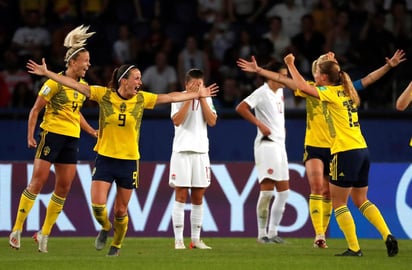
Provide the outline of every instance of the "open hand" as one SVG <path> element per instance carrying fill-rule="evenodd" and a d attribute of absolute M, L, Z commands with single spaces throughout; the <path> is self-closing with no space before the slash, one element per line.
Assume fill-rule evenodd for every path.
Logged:
<path fill-rule="evenodd" d="M 387 57 L 385 58 L 386 62 L 391 68 L 395 67 L 400 63 L 406 60 L 405 56 L 405 52 L 402 50 L 398 49 L 390 59 Z"/>
<path fill-rule="evenodd" d="M 43 76 L 45 75 L 48 70 L 47 67 L 46 63 L 44 58 L 42 58 L 42 64 L 40 65 L 35 62 L 32 60 L 28 60 L 27 64 L 26 65 L 27 68 L 29 73 L 38 75 Z"/>
<path fill-rule="evenodd" d="M 258 72 L 260 68 L 258 65 L 254 56 L 252 56 L 251 59 L 251 61 L 248 61 L 244 59 L 240 58 L 237 60 L 237 64 L 243 71 L 250 72 Z"/>
<path fill-rule="evenodd" d="M 216 96 L 216 95 L 219 90 L 219 86 L 215 83 L 212 84 L 207 87 L 201 86 L 199 90 L 199 97 L 207 97 Z"/>

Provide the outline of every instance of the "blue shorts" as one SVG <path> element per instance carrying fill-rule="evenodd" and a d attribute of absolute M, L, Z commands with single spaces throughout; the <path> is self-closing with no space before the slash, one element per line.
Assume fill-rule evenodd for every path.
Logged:
<path fill-rule="evenodd" d="M 310 146 L 305 145 L 303 161 L 304 163 L 309 160 L 312 159 L 317 159 L 321 160 L 324 166 L 324 175 L 329 176 L 330 172 L 330 165 L 331 157 L 330 148 L 326 148 Z"/>
<path fill-rule="evenodd" d="M 330 167 L 331 173 L 330 183 L 342 187 L 364 187 L 368 186 L 368 180 L 370 165 L 370 161 L 369 152 L 367 148 L 362 149 L 358 149 L 341 152 L 332 155 L 332 159 Z"/>
<path fill-rule="evenodd" d="M 45 130 L 41 130 L 40 135 L 40 140 L 37 147 L 36 152 L 35 158 L 38 158 L 47 161 L 51 163 L 70 164 L 76 164 L 78 160 L 78 138 L 49 132 Z"/>
<path fill-rule="evenodd" d="M 111 183 L 116 182 L 116 185 L 123 188 L 128 189 L 138 188 L 139 182 L 139 175 L 138 171 L 139 167 L 139 160 L 125 160 L 107 157 L 101 155 L 97 155 L 95 162 L 95 166 L 92 173 L 92 181 L 102 181 Z"/>

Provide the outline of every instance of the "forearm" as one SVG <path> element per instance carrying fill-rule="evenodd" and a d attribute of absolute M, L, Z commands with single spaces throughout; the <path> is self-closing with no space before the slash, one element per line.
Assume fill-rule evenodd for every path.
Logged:
<path fill-rule="evenodd" d="M 207 102 L 206 98 L 201 98 L 199 99 L 201 106 L 203 115 L 207 124 L 212 127 L 216 125 L 217 116 L 215 112 L 214 113 Z"/>
<path fill-rule="evenodd" d="M 372 84 L 381 78 L 390 70 L 391 70 L 391 66 L 387 63 L 386 64 L 379 68 L 375 70 L 370 73 L 365 77 L 361 79 L 361 82 L 364 88 Z"/>
<path fill-rule="evenodd" d="M 190 101 L 185 101 L 185 103 L 183 105 L 172 117 L 173 124 L 176 126 L 180 126 L 185 120 L 187 115 L 187 113 L 190 107 L 191 101 L 189 100 Z"/>
<path fill-rule="evenodd" d="M 195 99 L 199 97 L 199 93 L 197 92 L 169 92 L 171 93 L 163 94 L 159 94 L 157 99 L 156 104 L 172 103 L 176 102 L 180 102 L 192 99 Z"/>
<path fill-rule="evenodd" d="M 266 78 L 280 83 L 293 90 L 297 90 L 297 86 L 295 82 L 289 78 L 284 76 L 277 72 L 270 71 L 259 67 L 256 72 L 257 74 Z"/>
<path fill-rule="evenodd" d="M 34 137 L 34 133 L 36 126 L 39 113 L 37 110 L 33 109 L 32 108 L 29 114 L 28 121 L 27 139 L 29 140 L 33 138 Z"/>
<path fill-rule="evenodd" d="M 396 102 L 396 109 L 400 111 L 404 111 L 409 105 L 412 100 L 412 80 L 407 87 L 398 98 Z"/>
<path fill-rule="evenodd" d="M 256 126 L 258 126 L 260 122 L 259 121 L 251 111 L 249 106 L 246 102 L 242 101 L 236 108 L 236 110 L 240 116 L 252 124 Z"/>
<path fill-rule="evenodd" d="M 58 74 L 49 70 L 45 71 L 45 76 L 68 87 L 71 88 L 76 89 L 87 97 L 90 97 L 90 89 L 88 85 L 86 84 L 82 84 L 73 79 L 69 77 Z"/>
<path fill-rule="evenodd" d="M 295 87 L 297 87 L 292 89 L 299 89 L 302 91 L 306 92 L 306 93 L 315 97 L 319 97 L 319 95 L 315 87 L 310 86 L 304 78 L 299 72 L 294 64 L 287 64 L 288 70 L 292 77 L 294 82 L 295 82 Z"/>

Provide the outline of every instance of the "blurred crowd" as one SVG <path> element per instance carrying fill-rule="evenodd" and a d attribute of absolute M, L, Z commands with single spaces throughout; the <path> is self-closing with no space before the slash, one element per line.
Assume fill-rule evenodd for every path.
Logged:
<path fill-rule="evenodd" d="M 236 66 L 236 60 L 240 57 L 249 59 L 254 54 L 260 66 L 273 61 L 282 62 L 285 55 L 291 52 L 295 55 L 298 68 L 307 78 L 311 79 L 311 62 L 321 54 L 333 50 L 343 68 L 355 81 L 385 63 L 385 57 L 391 57 L 397 48 L 405 50 L 408 58 L 412 50 L 412 0 L 200 0 L 0 0 L 0 107 L 25 108 L 31 107 L 44 78 L 32 76 L 25 71 L 25 63 L 29 58 L 39 62 L 45 56 L 50 70 L 63 71 L 65 67 L 63 61 L 66 49 L 63 45 L 65 35 L 79 24 L 90 25 L 90 31 L 97 32 L 86 46 L 91 55 L 91 66 L 85 78 L 90 84 L 107 84 L 113 68 L 122 64 L 135 63 L 140 69 L 145 90 L 159 93 L 180 90 L 184 84 L 184 73 L 192 67 L 203 69 L 208 83 L 219 83 L 220 91 L 214 102 L 218 110 L 233 110 L 239 102 L 262 82 L 259 78 L 243 72 Z M 360 93 L 364 109 L 391 108 L 397 96 L 412 78 L 412 61 L 408 60 L 393 70 L 377 83 Z M 303 109 L 304 103 L 290 94 L 285 96 L 286 107 L 292 109 Z M 90 102 L 85 106 L 96 106 Z"/>

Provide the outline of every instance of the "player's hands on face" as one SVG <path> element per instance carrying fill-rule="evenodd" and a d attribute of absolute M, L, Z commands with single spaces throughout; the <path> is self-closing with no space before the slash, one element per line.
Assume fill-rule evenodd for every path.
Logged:
<path fill-rule="evenodd" d="M 186 87 L 186 91 L 189 92 L 197 92 L 199 91 L 200 83 L 199 81 L 195 80 L 191 80 L 191 81 L 187 83 Z"/>
<path fill-rule="evenodd" d="M 206 87 L 202 84 L 200 87 L 199 93 L 199 97 L 211 97 L 216 96 L 216 95 L 219 90 L 219 86 L 215 83 L 213 83 L 213 84 Z"/>
<path fill-rule="evenodd" d="M 29 73 L 39 75 L 41 76 L 46 74 L 47 70 L 47 66 L 44 58 L 42 58 L 42 64 L 40 65 L 35 62 L 32 60 L 28 60 L 27 64 L 26 65 L 27 68 Z"/>

